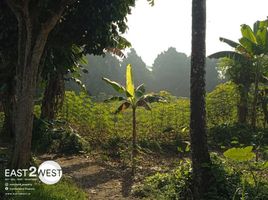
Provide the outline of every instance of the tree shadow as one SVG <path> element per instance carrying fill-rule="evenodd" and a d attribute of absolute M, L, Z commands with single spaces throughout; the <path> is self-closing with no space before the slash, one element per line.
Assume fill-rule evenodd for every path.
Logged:
<path fill-rule="evenodd" d="M 129 170 L 125 170 L 127 171 L 122 175 L 122 195 L 123 197 L 127 197 L 130 196 L 132 187 L 134 183 L 134 176 L 132 174 L 130 168 Z"/>
<path fill-rule="evenodd" d="M 91 165 L 96 165 L 96 163 L 94 162 L 85 162 L 81 163 L 74 164 L 67 166 L 63 166 L 62 168 L 63 172 L 69 173 L 75 171 L 77 171 L 81 169 L 89 167 Z"/>
<path fill-rule="evenodd" d="M 109 163 L 99 161 L 81 160 L 76 160 L 78 161 L 62 167 L 63 171 L 66 175 L 70 175 L 75 183 L 81 187 L 82 189 L 87 190 L 98 188 L 98 186 L 103 184 L 108 183 L 105 187 L 113 187 L 118 189 L 119 195 L 121 192 L 122 197 L 126 198 L 131 196 L 131 191 L 135 181 L 134 177 L 132 176 L 131 169 L 116 165 L 113 165 Z M 117 185 L 112 185 L 116 182 L 121 183 Z M 69 159 L 65 159 L 65 163 L 67 161 Z"/>
<path fill-rule="evenodd" d="M 93 165 L 97 166 L 101 168 L 98 172 L 91 174 L 79 176 L 74 176 L 73 178 L 75 182 L 85 189 L 89 189 L 97 187 L 97 186 L 108 182 L 113 180 L 117 180 L 122 183 L 121 184 L 121 192 L 123 197 L 127 197 L 131 195 L 131 190 L 134 183 L 134 178 L 131 173 L 131 169 L 123 169 L 117 166 L 112 166 L 108 164 L 101 162 L 85 162 L 83 163 L 79 163 L 75 164 L 65 167 L 62 169 L 68 173 L 69 173 L 73 171 L 76 171 L 80 169 L 83 169 L 91 165 Z"/>
<path fill-rule="evenodd" d="M 109 181 L 119 179 L 121 178 L 119 174 L 116 172 L 110 170 L 104 169 L 96 173 L 83 176 L 78 177 L 74 177 L 75 182 L 77 182 L 82 188 L 87 189 L 93 188 L 101 184 L 103 184 Z"/>
<path fill-rule="evenodd" d="M 121 175 L 117 168 L 106 164 L 94 161 L 95 162 L 87 161 L 83 161 L 85 162 L 72 164 L 64 167 L 62 167 L 63 171 L 67 173 L 68 174 L 72 174 L 70 173 L 80 171 L 84 172 L 80 176 L 79 173 L 72 176 L 75 182 L 85 189 L 89 189 L 95 187 L 99 185 L 107 182 L 114 179 L 121 179 Z M 93 172 L 96 171 L 97 169 L 97 172 Z M 92 166 L 92 168 L 89 167 Z"/>

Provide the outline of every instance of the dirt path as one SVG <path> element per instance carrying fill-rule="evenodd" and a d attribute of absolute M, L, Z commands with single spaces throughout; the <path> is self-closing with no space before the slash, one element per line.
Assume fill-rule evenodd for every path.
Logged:
<path fill-rule="evenodd" d="M 46 160 L 51 159 L 57 161 L 61 166 L 63 170 L 64 175 L 70 177 L 82 188 L 89 194 L 89 199 L 92 200 L 132 200 L 137 199 L 130 194 L 134 184 L 134 186 L 144 179 L 144 177 L 154 173 L 158 171 L 163 171 L 170 170 L 174 165 L 178 158 L 162 158 L 158 156 L 158 158 L 153 157 L 149 157 L 143 158 L 142 165 L 138 168 L 137 173 L 135 180 L 132 180 L 130 173 L 130 169 L 125 167 L 120 166 L 118 162 L 107 162 L 102 161 L 99 157 L 92 156 L 80 156 L 60 157 L 56 158 L 51 155 L 41 156 L 41 160 Z"/>

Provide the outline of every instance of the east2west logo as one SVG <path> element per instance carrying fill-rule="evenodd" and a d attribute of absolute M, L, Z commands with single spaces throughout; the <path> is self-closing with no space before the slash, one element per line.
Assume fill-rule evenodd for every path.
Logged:
<path fill-rule="evenodd" d="M 38 171 L 36 167 L 32 166 L 28 169 L 20 169 L 14 170 L 16 169 L 9 170 L 11 169 L 5 169 L 5 177 L 27 177 L 25 176 L 32 177 L 36 177 L 38 176 L 41 181 L 46 184 L 50 184 L 49 185 L 57 183 L 61 178 L 62 176 L 62 170 L 60 166 L 57 162 L 53 161 L 45 161 L 39 166 Z"/>

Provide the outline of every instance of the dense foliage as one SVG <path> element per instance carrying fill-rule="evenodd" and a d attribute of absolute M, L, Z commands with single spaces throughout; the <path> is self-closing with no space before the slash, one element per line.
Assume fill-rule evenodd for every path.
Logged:
<path fill-rule="evenodd" d="M 211 185 L 208 194 L 204 197 L 209 200 L 225 200 L 254 199 L 259 200 L 266 199 L 268 194 L 267 192 L 268 186 L 267 180 L 263 176 L 267 171 L 267 163 L 254 164 L 253 162 L 245 163 L 240 163 L 231 161 L 216 154 L 211 154 L 212 162 L 213 162 L 212 167 L 213 172 L 217 178 L 215 185 Z M 193 195 L 191 189 L 192 170 L 188 159 L 178 164 L 178 167 L 169 173 L 156 173 L 155 175 L 147 177 L 142 185 L 135 189 L 134 194 L 140 198 L 147 199 L 157 199 L 161 200 L 168 199 L 180 199 L 184 200 L 193 199 Z"/>
<path fill-rule="evenodd" d="M 113 140 L 123 144 L 130 140 L 131 136 L 131 111 L 126 109 L 123 113 L 114 114 L 121 102 L 113 102 L 105 103 L 97 101 L 84 93 L 77 94 L 68 90 L 65 95 L 65 100 L 62 108 L 58 116 L 59 120 L 64 121 L 76 132 L 86 139 L 92 145 L 96 147 L 100 144 L 104 144 L 109 143 Z M 189 99 L 185 98 L 177 98 L 164 90 L 157 94 L 162 96 L 168 101 L 161 103 L 151 103 L 151 109 L 149 112 L 141 108 L 137 110 L 137 129 L 139 144 L 144 147 L 149 147 L 156 146 L 165 148 L 177 152 L 178 145 L 182 145 L 183 150 L 185 147 L 185 141 L 189 141 L 189 118 L 190 114 L 189 103 Z M 228 82 L 224 84 L 218 85 L 216 89 L 207 95 L 207 103 L 208 123 L 210 146 L 219 149 L 224 146 L 226 148 L 240 144 L 248 145 L 254 142 L 257 144 L 256 138 L 258 134 L 262 135 L 262 144 L 267 144 L 267 129 L 262 129 L 262 116 L 259 115 L 259 128 L 253 131 L 249 126 L 237 124 L 237 114 L 236 110 L 237 104 L 238 92 L 234 84 Z M 40 115 L 40 107 L 36 105 L 35 114 Z M 106 94 L 104 98 L 108 98 Z"/>
<path fill-rule="evenodd" d="M 33 144 L 32 146 L 33 152 L 44 153 L 74 154 L 87 152 L 90 148 L 88 142 L 84 139 L 71 127 L 64 121 L 54 120 L 56 121 L 45 121 L 41 119 L 35 119 L 34 123 L 33 140 Z"/>

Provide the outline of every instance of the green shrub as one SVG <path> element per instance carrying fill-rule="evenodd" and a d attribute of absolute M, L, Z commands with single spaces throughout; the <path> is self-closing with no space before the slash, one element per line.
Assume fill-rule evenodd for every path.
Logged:
<path fill-rule="evenodd" d="M 65 100 L 62 109 L 57 118 L 66 121 L 73 127 L 93 146 L 104 146 L 105 143 L 109 142 L 110 138 L 115 137 L 119 134 L 123 138 L 130 142 L 132 128 L 131 121 L 132 114 L 127 110 L 124 112 L 117 115 L 113 114 L 120 104 L 117 102 L 107 103 L 95 102 L 88 96 L 83 93 L 78 94 L 78 95 L 73 92 L 67 91 L 65 94 Z M 168 98 L 170 103 L 151 103 L 152 110 L 151 112 L 141 109 L 137 109 L 137 131 L 140 141 L 146 140 L 151 141 L 156 141 L 153 143 L 168 143 L 172 144 L 175 139 L 175 135 L 184 127 L 189 127 L 189 118 L 190 114 L 189 103 L 189 99 L 185 98 L 180 98 L 179 99 L 173 98 Z M 164 132 L 171 126 L 173 131 L 172 133 Z"/>
<path fill-rule="evenodd" d="M 241 174 L 241 180 L 232 198 L 240 197 L 243 199 L 264 199 L 268 197 L 268 191 L 267 193 L 268 183 L 266 178 L 265 180 L 265 175 L 268 171 L 268 162 L 263 161 L 259 160 L 258 162 L 252 160 L 257 156 L 253 151 L 253 146 L 248 146 L 243 148 L 231 148 L 224 152 L 224 156 L 227 158 L 227 162 L 224 164 L 231 166 L 233 171 Z"/>
<path fill-rule="evenodd" d="M 65 94 L 65 101 L 63 107 L 58 116 L 58 119 L 65 121 L 79 133 L 84 138 L 89 142 L 91 146 L 98 147 L 114 146 L 110 142 L 115 142 L 120 138 L 128 143 L 131 141 L 131 112 L 126 111 L 117 115 L 113 114 L 119 105 L 117 102 L 104 104 L 93 100 L 84 93 L 76 94 L 73 92 L 67 91 Z M 183 152 L 185 148 L 185 141 L 189 141 L 189 131 L 190 103 L 189 99 L 172 97 L 167 96 L 168 103 L 151 103 L 152 111 L 149 113 L 143 109 L 137 109 L 137 133 L 139 137 L 140 146 L 155 151 L 161 151 L 177 152 L 179 146 Z M 253 145 L 255 150 L 257 146 L 263 147 L 268 144 L 268 129 L 260 129 L 254 130 L 248 126 L 236 124 L 234 124 L 237 120 L 237 104 L 238 98 L 235 84 L 229 83 L 220 85 L 211 93 L 207 95 L 207 115 L 209 131 L 208 131 L 210 146 L 217 149 L 222 148 Z M 122 147 L 116 147 L 111 154 L 117 155 Z"/>
<path fill-rule="evenodd" d="M 255 185 L 251 173 L 244 173 L 242 169 L 246 170 L 246 163 L 240 163 L 241 166 L 234 165 L 224 158 L 217 155 L 216 153 L 211 154 L 212 164 L 211 168 L 215 178 L 214 184 L 209 188 L 209 192 L 205 195 L 204 199 L 209 200 L 240 200 L 244 195 L 247 200 L 256 199 L 260 200 L 263 199 L 267 199 L 268 195 L 268 182 L 262 174 L 259 174 L 258 181 L 258 185 Z M 189 161 L 179 163 L 179 166 L 174 170 L 168 173 L 156 173 L 155 175 L 147 177 L 143 183 L 134 190 L 134 194 L 140 198 L 150 199 L 173 200 L 173 199 L 186 200 L 193 199 L 191 190 L 192 174 L 191 166 Z M 265 171 L 263 163 L 261 165 L 254 169 L 253 173 L 259 173 L 261 169 Z"/>
<path fill-rule="evenodd" d="M 35 119 L 34 124 L 33 139 L 32 143 L 33 143 L 32 147 L 33 151 L 41 153 L 53 153 L 74 154 L 88 151 L 90 150 L 88 142 L 85 140 L 73 129 L 67 123 L 63 121 L 46 121 L 39 119 Z"/>
<path fill-rule="evenodd" d="M 223 124 L 222 125 L 216 126 L 209 129 L 208 133 L 209 143 L 212 147 L 223 148 L 228 147 L 247 146 L 251 145 L 256 146 L 263 146 L 268 144 L 268 129 L 262 129 L 260 128 L 254 129 L 249 126 L 241 124 L 235 124 L 231 125 Z"/>
<path fill-rule="evenodd" d="M 207 118 L 208 126 L 209 127 L 217 126 L 223 124 L 227 123 L 230 124 L 235 123 L 237 120 L 237 105 L 239 98 L 237 87 L 234 83 L 230 82 L 229 82 L 217 85 L 215 89 L 211 92 L 207 94 L 206 101 Z"/>
<path fill-rule="evenodd" d="M 102 145 L 102 147 L 106 152 L 106 153 L 109 157 L 116 158 L 123 158 L 127 150 L 128 142 L 125 138 L 118 136 L 120 135 L 115 135 L 115 136 L 108 139 L 107 142 Z"/>
<path fill-rule="evenodd" d="M 160 143 L 154 140 L 144 139 L 140 140 L 139 143 L 140 147 L 154 152 L 162 152 L 162 149 L 161 144 L 158 144 Z"/>
<path fill-rule="evenodd" d="M 191 176 L 191 170 L 190 163 L 188 162 L 181 162 L 179 167 L 175 170 L 169 173 L 159 173 L 159 172 L 152 176 L 147 177 L 144 182 L 143 185 L 138 188 L 134 190 L 134 195 L 140 197 L 140 198 L 157 199 L 161 199 L 165 200 L 172 199 L 191 199 L 192 196 L 190 188 Z"/>

